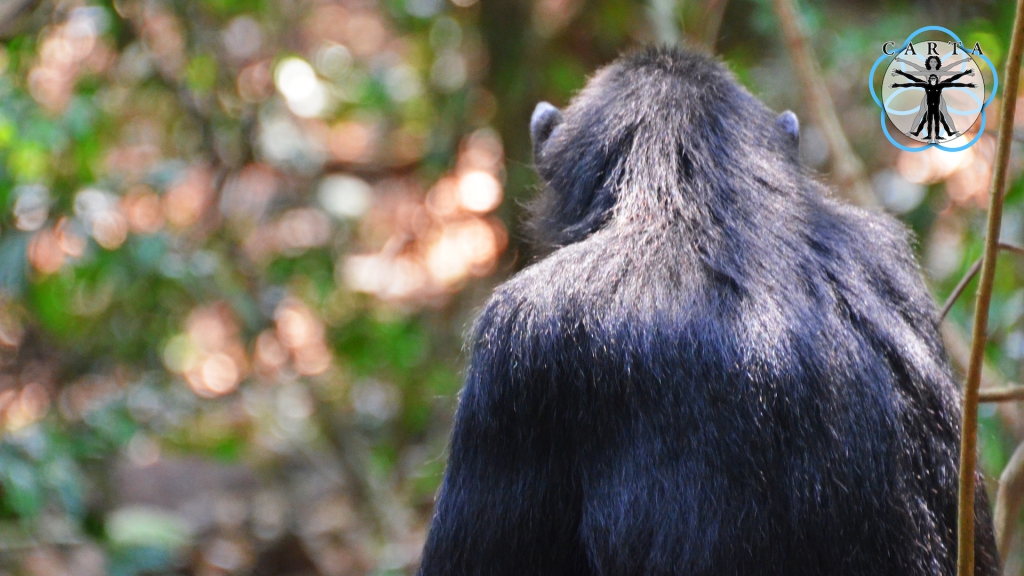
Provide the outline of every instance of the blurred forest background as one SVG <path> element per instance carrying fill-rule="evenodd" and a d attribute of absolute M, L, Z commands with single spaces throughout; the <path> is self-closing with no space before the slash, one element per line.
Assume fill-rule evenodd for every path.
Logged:
<path fill-rule="evenodd" d="M 771 107 L 801 114 L 803 160 L 847 190 L 858 183 L 916 231 L 921 262 L 940 303 L 980 255 L 999 97 L 988 115 L 989 134 L 963 153 L 901 153 L 884 139 L 867 86 L 868 72 L 886 40 L 898 41 L 925 24 L 950 27 L 969 45 L 979 42 L 1000 71 L 1013 16 L 1013 2 L 866 1 L 806 3 L 788 21 L 766 0 L 0 0 L 0 576 L 409 574 L 415 568 L 445 461 L 445 446 L 461 380 L 463 335 L 493 286 L 531 261 L 519 230 L 522 203 L 536 192 L 526 125 L 537 100 L 565 105 L 591 72 L 628 48 L 655 41 L 699 43 L 721 55 L 743 83 Z M 1010 253 L 1000 257 L 985 386 L 1024 379 L 1024 260 Z M 1006 403 L 982 406 L 982 467 L 995 479 L 1024 435 L 1024 410 Z M 1024 244 L 1024 158 L 1015 149 L 1003 233 L 1005 242 Z M 820 66 L 803 84 L 785 35 L 794 21 L 802 23 Z M 971 321 L 971 298 L 956 303 L 945 325 L 951 355 L 962 363 Z M 808 92 L 827 88 L 851 148 L 835 152 L 836 135 Z M 1020 567 L 1019 541 L 1008 564 Z"/>

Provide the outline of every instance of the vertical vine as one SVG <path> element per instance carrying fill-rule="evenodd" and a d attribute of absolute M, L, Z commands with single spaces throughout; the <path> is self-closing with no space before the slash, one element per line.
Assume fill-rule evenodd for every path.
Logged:
<path fill-rule="evenodd" d="M 997 140 L 996 156 L 990 193 L 984 252 L 974 314 L 973 337 L 964 396 L 959 474 L 958 523 L 958 576 L 973 576 L 975 572 L 975 491 L 979 392 L 986 339 L 986 333 L 994 281 L 996 261 L 999 251 L 999 239 L 1003 209 L 1004 191 L 1006 184 L 1021 63 L 1024 46 L 1024 0 L 1018 0 L 1016 9 L 1010 46 L 1004 75 L 1005 81 Z"/>

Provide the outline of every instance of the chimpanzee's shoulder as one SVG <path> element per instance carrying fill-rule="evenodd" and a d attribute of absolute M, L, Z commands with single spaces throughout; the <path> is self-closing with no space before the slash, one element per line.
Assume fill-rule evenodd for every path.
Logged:
<path fill-rule="evenodd" d="M 685 276 L 682 264 L 669 258 L 657 247 L 644 246 L 633 237 L 599 233 L 584 240 L 562 247 L 540 260 L 531 264 L 496 288 L 482 315 L 503 321 L 514 321 L 524 325 L 561 328 L 582 323 L 606 322 L 612 316 L 631 316 L 640 311 L 657 305 L 655 298 L 663 302 L 669 299 L 663 292 L 672 291 L 673 300 L 683 288 L 678 280 L 664 280 Z"/>

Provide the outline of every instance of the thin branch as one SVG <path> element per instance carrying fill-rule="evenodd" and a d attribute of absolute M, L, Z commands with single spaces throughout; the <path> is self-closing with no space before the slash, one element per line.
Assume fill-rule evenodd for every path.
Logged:
<path fill-rule="evenodd" d="M 840 193 L 856 204 L 864 206 L 876 206 L 878 202 L 867 178 L 863 164 L 851 148 L 836 114 L 835 107 L 799 16 L 794 0 L 775 0 L 774 5 L 806 101 L 811 113 L 827 140 L 831 154 L 831 165 Z"/>
<path fill-rule="evenodd" d="M 0 2 L 0 39 L 7 39 L 11 38 L 18 32 L 19 24 L 24 16 L 28 15 L 32 11 L 41 4 L 41 0 L 9 0 L 5 2 Z"/>
<path fill-rule="evenodd" d="M 952 307 L 956 301 L 980 270 L 982 262 L 981 257 L 972 264 L 964 276 L 956 286 L 942 308 L 939 318 L 940 322 L 945 319 Z"/>
<path fill-rule="evenodd" d="M 310 390 L 314 402 L 314 416 L 320 425 L 333 453 L 337 455 L 344 473 L 349 481 L 348 487 L 363 505 L 364 510 L 369 516 L 372 523 L 383 535 L 393 541 L 401 541 L 408 536 L 410 521 L 405 511 L 397 504 L 398 498 L 386 486 L 374 481 L 369 472 L 369 448 L 366 443 L 351 426 L 346 425 L 327 401 L 323 399 L 315 387 L 311 385 Z"/>
<path fill-rule="evenodd" d="M 994 512 L 994 518 L 997 546 L 1001 556 L 1004 557 L 1009 549 L 1019 520 L 1021 509 L 1024 504 L 1024 443 L 1020 443 L 1016 448 L 1000 477 Z"/>
<path fill-rule="evenodd" d="M 1015 401 L 1024 400 L 1024 386 L 1018 385 L 1005 386 L 988 388 L 983 388 L 979 390 L 979 402 L 984 403 L 989 403 Z"/>
<path fill-rule="evenodd" d="M 958 576 L 973 576 L 975 572 L 975 480 L 977 464 L 977 437 L 979 393 L 986 340 L 986 332 L 994 283 L 996 259 L 998 254 L 1004 195 L 1008 171 L 1022 55 L 1024 51 L 1024 0 L 1018 0 L 1006 66 L 1003 105 L 999 118 L 996 155 L 990 194 L 984 254 L 974 314 L 973 335 L 969 367 L 964 392 L 964 403 L 962 419 L 959 477 L 958 522 Z"/>
<path fill-rule="evenodd" d="M 727 0 L 707 0 L 703 20 L 703 31 L 701 42 L 708 50 L 711 54 L 715 52 L 716 46 L 721 25 L 725 10 L 728 3 Z"/>
<path fill-rule="evenodd" d="M 980 269 L 982 260 L 978 258 L 972 265 L 967 272 L 954 289 L 942 308 L 940 315 L 940 322 L 947 316 L 953 305 Z M 1024 248 L 1019 247 L 1011 244 L 1000 242 L 998 245 L 999 249 L 1009 251 L 1019 255 L 1024 255 Z"/>
<path fill-rule="evenodd" d="M 953 323 L 943 323 L 939 328 L 948 354 L 953 363 L 962 373 L 966 373 L 970 360 L 970 344 L 960 327 Z M 1005 428 L 1015 442 L 1024 441 L 1024 414 L 1021 404 L 1013 403 L 997 403 L 996 412 Z M 982 367 L 981 391 L 1006 387 L 1011 385 L 998 369 L 987 362 Z"/>
<path fill-rule="evenodd" d="M 681 43 L 683 27 L 679 16 L 681 3 L 676 0 L 647 0 L 647 14 L 651 25 L 654 30 L 657 41 L 662 44 L 677 45 Z"/>
<path fill-rule="evenodd" d="M 1011 252 L 1018 255 L 1024 255 L 1024 247 L 1021 247 L 1007 243 L 999 242 L 998 245 L 999 249 Z"/>

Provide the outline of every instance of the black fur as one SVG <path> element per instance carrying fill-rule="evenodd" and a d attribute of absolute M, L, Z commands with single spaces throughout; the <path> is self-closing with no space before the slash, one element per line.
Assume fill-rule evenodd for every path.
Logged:
<path fill-rule="evenodd" d="M 960 394 L 937 331 L 937 315 L 900 223 L 883 214 L 837 203 L 792 157 L 792 135 L 719 64 L 704 57 L 669 49 L 647 49 L 622 58 L 597 74 L 537 143 L 536 164 L 548 188 L 537 205 L 532 228 L 554 251 L 498 288 L 473 329 L 469 372 L 456 418 L 449 461 L 423 557 L 422 576 L 653 575 L 954 575 Z M 978 489 L 977 575 L 995 575 L 998 565 L 985 492 Z"/>

